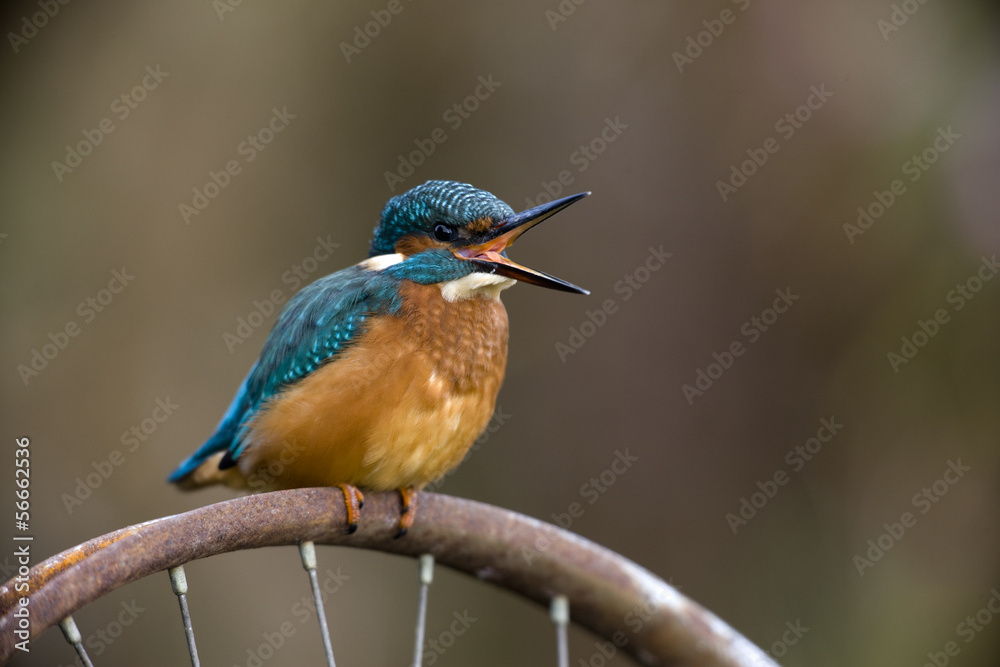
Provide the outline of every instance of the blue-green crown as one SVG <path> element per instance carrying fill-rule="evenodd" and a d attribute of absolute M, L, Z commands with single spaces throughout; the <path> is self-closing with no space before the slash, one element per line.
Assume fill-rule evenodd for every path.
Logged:
<path fill-rule="evenodd" d="M 419 234 L 430 235 L 435 225 L 441 222 L 457 227 L 461 227 L 476 219 L 485 218 L 500 221 L 514 214 L 513 209 L 491 193 L 476 188 L 469 184 L 451 181 L 430 181 L 390 199 L 383 210 L 380 222 L 375 229 L 368 256 L 373 256 L 393 253 L 397 241 L 406 236 Z"/>

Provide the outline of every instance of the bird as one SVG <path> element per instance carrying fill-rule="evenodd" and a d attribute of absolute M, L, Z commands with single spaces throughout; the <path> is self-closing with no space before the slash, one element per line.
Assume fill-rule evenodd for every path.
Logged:
<path fill-rule="evenodd" d="M 540 204 L 519 213 L 491 193 L 462 182 L 433 180 L 390 199 L 382 210 L 366 260 L 316 280 L 291 297 L 279 314 L 259 356 L 244 379 L 211 437 L 169 475 L 168 481 L 185 490 L 217 484 L 254 492 L 318 486 L 340 487 L 347 507 L 346 533 L 356 531 L 366 491 L 399 491 L 402 503 L 397 538 L 413 526 L 418 491 L 455 468 L 490 421 L 507 365 L 508 317 L 499 295 L 518 281 L 569 293 L 590 294 L 585 289 L 508 259 L 506 249 L 526 231 L 590 194 L 585 192 Z"/>

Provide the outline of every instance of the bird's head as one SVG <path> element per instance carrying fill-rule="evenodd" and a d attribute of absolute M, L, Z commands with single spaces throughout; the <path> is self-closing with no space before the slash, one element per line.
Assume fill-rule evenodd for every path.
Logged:
<path fill-rule="evenodd" d="M 589 194 L 585 192 L 534 207 L 519 213 L 490 193 L 467 184 L 450 181 L 430 181 L 390 200 L 385 207 L 371 243 L 369 257 L 398 253 L 406 257 L 432 252 L 437 266 L 442 260 L 461 272 L 492 274 L 558 290 L 587 294 L 585 290 L 560 279 L 513 262 L 506 255 L 506 249 L 524 232 Z"/>

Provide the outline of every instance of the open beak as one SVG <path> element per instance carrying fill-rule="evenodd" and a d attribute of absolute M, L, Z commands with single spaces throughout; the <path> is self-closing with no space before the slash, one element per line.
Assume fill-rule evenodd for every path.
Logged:
<path fill-rule="evenodd" d="M 484 233 L 469 240 L 470 245 L 458 248 L 453 251 L 456 256 L 474 263 L 484 272 L 493 273 L 538 286 L 574 293 L 589 294 L 587 290 L 545 273 L 517 264 L 501 254 L 518 238 L 528 230 L 579 200 L 592 193 L 584 192 L 537 206 L 511 216 L 500 222 Z"/>

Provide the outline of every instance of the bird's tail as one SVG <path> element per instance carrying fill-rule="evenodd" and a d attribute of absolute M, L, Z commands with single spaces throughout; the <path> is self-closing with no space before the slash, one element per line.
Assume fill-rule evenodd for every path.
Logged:
<path fill-rule="evenodd" d="M 189 490 L 217 483 L 226 483 L 227 478 L 231 476 L 230 470 L 220 470 L 218 465 L 228 448 L 227 444 L 217 431 L 203 446 L 179 465 L 168 477 L 168 481 L 185 490 Z"/>
<path fill-rule="evenodd" d="M 249 411 L 249 402 L 246 389 L 248 380 L 257 364 L 255 364 L 244 380 L 232 402 L 217 427 L 215 432 L 199 449 L 186 459 L 169 475 L 168 482 L 175 484 L 180 488 L 188 490 L 212 484 L 221 483 L 233 486 L 244 486 L 236 479 L 240 475 L 235 468 L 220 470 L 219 464 L 228 451 L 233 448 L 235 438 L 241 424 Z"/>

